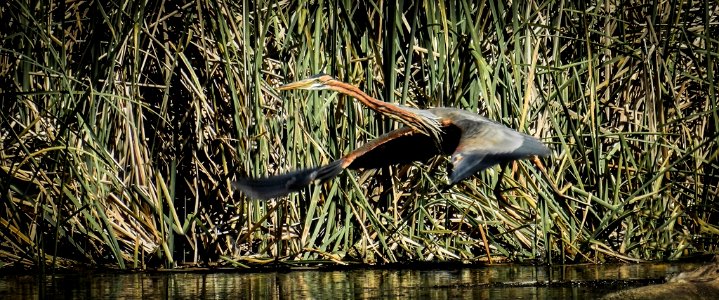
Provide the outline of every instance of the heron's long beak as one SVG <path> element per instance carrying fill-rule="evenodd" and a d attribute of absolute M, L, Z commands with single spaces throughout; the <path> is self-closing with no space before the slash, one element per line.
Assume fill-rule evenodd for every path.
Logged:
<path fill-rule="evenodd" d="M 277 88 L 277 90 L 283 90 L 304 89 L 310 89 L 314 83 L 315 82 L 315 78 L 309 78 L 305 79 L 286 84 L 282 85 Z"/>

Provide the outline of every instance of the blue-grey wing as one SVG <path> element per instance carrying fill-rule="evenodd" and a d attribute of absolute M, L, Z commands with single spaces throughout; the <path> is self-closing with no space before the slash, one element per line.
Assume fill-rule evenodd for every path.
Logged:
<path fill-rule="evenodd" d="M 450 183 L 454 184 L 465 179 L 473 174 L 501 163 L 529 157 L 534 155 L 543 156 L 549 155 L 550 151 L 542 142 L 531 136 L 523 134 L 497 123 L 491 122 L 458 122 L 458 126 L 462 129 L 462 135 L 455 151 L 452 155 L 451 160 L 453 167 L 450 177 Z"/>

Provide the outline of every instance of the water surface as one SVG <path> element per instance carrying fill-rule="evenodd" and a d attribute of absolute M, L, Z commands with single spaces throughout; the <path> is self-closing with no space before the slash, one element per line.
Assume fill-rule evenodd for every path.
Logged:
<path fill-rule="evenodd" d="M 80 273 L 51 275 L 40 277 L 31 275 L 13 276 L 0 276 L 0 295 L 2 300 L 39 298 L 72 299 L 290 299 L 405 299 L 420 298 L 443 299 L 592 299 L 620 289 L 662 282 L 667 275 L 693 269 L 697 264 L 661 264 L 606 265 L 538 266 L 508 265 L 465 267 L 457 269 L 361 269 L 325 271 L 321 270 L 251 273 L 233 271 L 207 272 L 161 272 L 116 274 L 112 273 Z"/>

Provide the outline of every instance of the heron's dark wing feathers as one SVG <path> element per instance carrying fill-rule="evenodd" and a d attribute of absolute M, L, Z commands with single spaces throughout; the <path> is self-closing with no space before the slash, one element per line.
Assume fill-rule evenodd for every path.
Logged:
<path fill-rule="evenodd" d="M 424 161 L 443 152 L 438 148 L 434 139 L 409 127 L 402 127 L 402 128 L 392 131 L 382 136 L 367 143 L 361 147 L 353 151 L 344 157 L 345 163 L 350 169 L 373 168 L 378 168 L 393 165 L 410 163 L 416 161 Z"/>
<path fill-rule="evenodd" d="M 363 168 L 377 168 L 392 165 L 424 160 L 428 159 L 440 153 L 433 139 L 408 127 L 404 127 L 388 133 L 367 143 L 361 147 L 349 153 L 342 158 L 324 166 L 296 171 L 285 174 L 263 178 L 244 178 L 232 183 L 234 187 L 252 198 L 264 199 L 280 197 L 292 192 L 298 191 L 314 182 L 323 182 L 336 176 L 346 168 L 358 169 Z"/>
<path fill-rule="evenodd" d="M 342 160 L 337 160 L 325 166 L 300 170 L 280 175 L 263 178 L 243 178 L 232 183 L 233 187 L 241 191 L 251 198 L 262 199 L 266 199 L 280 197 L 292 192 L 298 191 L 314 182 L 323 182 L 337 176 L 344 168 L 342 165 Z"/>

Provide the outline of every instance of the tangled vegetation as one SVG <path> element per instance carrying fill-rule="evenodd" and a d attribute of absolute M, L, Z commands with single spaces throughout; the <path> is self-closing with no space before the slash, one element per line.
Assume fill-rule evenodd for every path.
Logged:
<path fill-rule="evenodd" d="M 413 261 L 492 261 L 589 262 L 675 259 L 699 253 L 718 252 L 719 116 L 715 70 L 719 70 L 719 3 L 710 1 L 600 1 L 580 4 L 561 1 L 462 1 L 407 3 L 400 1 L 114 1 L 9 1 L 0 4 L 0 267 L 93 265 L 126 268 L 229 265 L 251 267 L 275 261 L 290 263 L 383 263 Z M 353 84 L 380 100 L 423 108 L 441 106 L 468 109 L 543 140 L 553 151 L 544 161 L 547 177 L 528 161 L 515 162 L 504 171 L 502 189 L 507 201 L 498 201 L 491 192 L 501 172 L 497 166 L 445 191 L 447 158 L 376 170 L 350 171 L 335 179 L 281 199 L 260 202 L 232 192 L 230 182 L 237 177 L 258 177 L 324 164 L 401 125 L 373 113 L 350 98 L 330 92 L 299 91 L 278 93 L 277 85 L 323 72 Z"/>

